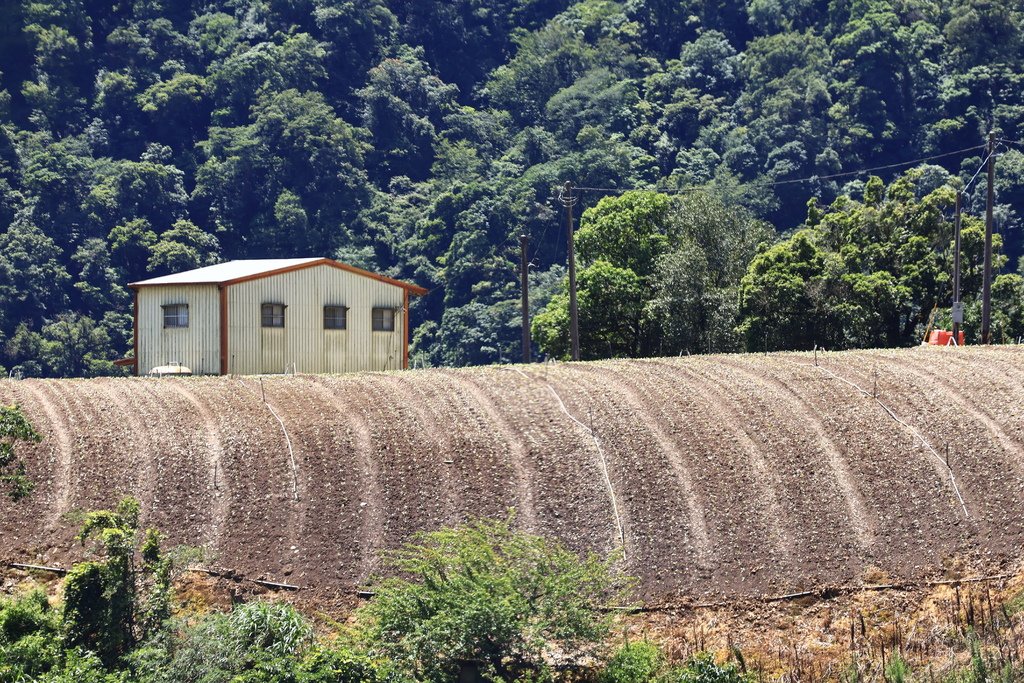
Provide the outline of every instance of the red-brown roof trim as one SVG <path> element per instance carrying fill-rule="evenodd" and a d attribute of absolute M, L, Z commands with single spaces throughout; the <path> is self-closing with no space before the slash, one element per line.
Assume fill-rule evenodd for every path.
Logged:
<path fill-rule="evenodd" d="M 279 268 L 219 282 L 199 282 L 195 283 L 183 282 L 147 284 L 143 283 L 130 284 L 129 288 L 136 289 L 143 287 L 177 286 L 188 285 L 217 285 L 222 287 L 278 275 L 303 269 L 325 265 L 366 277 L 395 286 L 399 287 L 410 293 L 422 296 L 428 293 L 427 289 L 419 286 L 365 270 L 327 258 L 315 260 Z"/>

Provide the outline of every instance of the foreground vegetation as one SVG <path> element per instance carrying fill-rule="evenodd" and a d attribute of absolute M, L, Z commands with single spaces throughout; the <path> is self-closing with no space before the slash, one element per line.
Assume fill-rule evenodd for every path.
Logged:
<path fill-rule="evenodd" d="M 194 549 L 164 549 L 159 532 L 139 528 L 139 503 L 128 497 L 113 510 L 87 513 L 78 538 L 93 550 L 94 559 L 75 565 L 63 582 L 59 599 L 38 588 L 0 600 L 0 682 L 85 683 L 444 683 L 468 674 L 479 681 L 590 681 L 597 683 L 751 683 L 774 678 L 759 662 L 748 664 L 741 651 L 733 647 L 726 662 L 700 651 L 673 663 L 654 642 L 617 635 L 619 622 L 605 606 L 625 604 L 632 582 L 614 569 L 615 559 L 579 558 L 556 543 L 513 531 L 510 520 L 477 522 L 421 535 L 390 558 L 389 568 L 397 574 L 375 583 L 375 596 L 344 625 L 321 616 L 314 621 L 286 603 L 257 600 L 236 604 L 228 611 L 196 610 L 177 603 L 172 583 L 186 565 L 199 557 Z M 904 656 L 902 640 L 890 650 L 859 652 L 830 680 L 943 681 L 950 683 L 1009 683 L 1024 675 L 1013 625 L 1020 599 L 1001 607 L 1002 626 L 992 612 L 967 617 L 974 626 L 961 632 L 970 655 L 963 666 L 938 673 L 930 667 L 915 670 Z M 790 675 L 801 677 L 801 663 L 795 662 Z"/>
<path fill-rule="evenodd" d="M 996 217 L 1012 270 L 1021 251 L 1019 206 L 1024 194 L 1024 127 L 1024 12 L 1012 0 L 680 0 L 245 0 L 181 1 L 0 0 L 0 365 L 32 375 L 75 376 L 117 372 L 110 362 L 130 350 L 130 281 L 224 259 L 324 255 L 410 279 L 433 290 L 413 303 L 416 354 L 433 364 L 485 364 L 517 356 L 517 235 L 529 234 L 536 312 L 558 294 L 565 260 L 564 222 L 554 189 L 567 179 L 602 190 L 582 193 L 583 230 L 600 231 L 609 208 L 596 206 L 608 189 L 705 187 L 668 211 L 673 226 L 647 258 L 615 259 L 609 245 L 581 245 L 589 262 L 584 278 L 588 355 L 719 350 L 906 343 L 935 304 L 948 304 L 949 187 L 966 185 L 982 161 L 984 136 L 991 127 L 1001 136 Z M 882 200 L 857 171 L 934 155 L 943 170 L 926 166 L 924 188 L 911 202 L 903 190 Z M 943 185 L 926 225 L 890 221 Z M 545 353 L 561 354 L 554 306 L 539 330 Z M 909 232 L 881 237 L 906 249 L 868 254 L 863 245 L 894 225 Z M 985 194 L 975 182 L 964 197 L 968 214 L 981 216 Z M 766 252 L 757 247 L 797 231 L 797 236 Z M 841 224 L 821 220 L 827 206 Z M 1005 282 L 1005 299 L 1020 283 Z M 969 307 L 967 330 L 978 327 Z M 889 184 L 901 168 L 884 171 Z"/>
<path fill-rule="evenodd" d="M 42 438 L 32 425 L 19 406 L 15 405 L 7 406 L 0 404 L 0 495 L 7 495 L 15 501 L 30 494 L 34 488 L 34 483 L 27 473 L 24 462 L 16 455 L 15 446 L 20 442 L 39 442 Z"/>
<path fill-rule="evenodd" d="M 601 607 L 623 601 L 631 582 L 613 569 L 614 562 L 576 556 L 555 543 L 512 531 L 510 521 L 482 521 L 423 535 L 391 557 L 390 568 L 405 578 L 385 578 L 375 586 L 375 597 L 357 613 L 356 625 L 319 633 L 312 622 L 288 604 L 258 601 L 237 605 L 229 613 L 175 614 L 172 579 L 195 554 L 179 549 L 166 553 L 156 530 L 139 528 L 139 503 L 128 497 L 114 510 L 87 513 L 78 539 L 91 544 L 97 559 L 76 564 L 64 580 L 61 605 L 53 608 L 46 594 L 37 590 L 0 603 L 0 681 L 38 680 L 53 683 L 272 681 L 321 682 L 452 681 L 468 666 L 484 681 L 541 681 L 558 679 L 560 669 L 575 677 L 601 669 L 602 681 L 636 681 L 641 671 L 683 681 L 691 670 L 711 681 L 742 681 L 735 667 L 700 658 L 682 667 L 670 667 L 656 649 L 639 651 L 627 646 L 602 667 L 613 618 Z"/>

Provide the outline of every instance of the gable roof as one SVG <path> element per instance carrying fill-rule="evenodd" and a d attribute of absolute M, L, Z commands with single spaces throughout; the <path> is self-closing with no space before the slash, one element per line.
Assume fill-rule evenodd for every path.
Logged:
<path fill-rule="evenodd" d="M 418 295 L 425 295 L 428 290 L 419 286 L 358 268 L 328 258 L 293 258 L 289 259 L 259 259 L 235 260 L 196 269 L 131 283 L 128 287 L 135 288 L 153 286 L 184 285 L 206 284 L 224 286 L 321 265 L 333 267 L 399 287 Z"/>

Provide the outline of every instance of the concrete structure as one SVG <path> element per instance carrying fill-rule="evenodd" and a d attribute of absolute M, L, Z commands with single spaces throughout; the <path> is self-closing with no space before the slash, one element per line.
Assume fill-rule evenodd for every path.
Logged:
<path fill-rule="evenodd" d="M 426 289 L 324 258 L 237 260 L 129 284 L 135 295 L 135 374 L 146 374 L 154 367 L 175 364 L 187 366 L 195 374 L 268 374 L 288 372 L 323 373 L 388 370 L 408 367 L 408 295 L 424 295 Z"/>

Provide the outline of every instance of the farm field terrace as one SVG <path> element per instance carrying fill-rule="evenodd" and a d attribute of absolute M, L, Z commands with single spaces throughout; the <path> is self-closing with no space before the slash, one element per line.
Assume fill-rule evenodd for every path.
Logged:
<path fill-rule="evenodd" d="M 377 570 L 381 550 L 396 547 L 417 531 L 441 528 L 475 516 L 504 517 L 514 508 L 518 528 L 559 538 L 575 551 L 605 554 L 621 549 L 623 569 L 640 578 L 639 597 L 649 605 L 739 599 L 857 585 L 873 574 L 898 582 L 941 576 L 953 563 L 965 573 L 995 573 L 1018 563 L 1024 538 L 1024 351 L 1005 347 L 828 353 L 799 353 L 717 356 L 330 376 L 0 381 L 0 403 L 19 403 L 44 438 L 39 445 L 18 446 L 37 490 L 22 502 L 0 501 L 0 560 L 64 566 L 80 558 L 73 512 L 108 507 L 128 493 L 142 501 L 143 524 L 167 531 L 170 542 L 207 547 L 209 563 L 247 577 L 286 582 L 323 595 L 353 590 Z"/>

